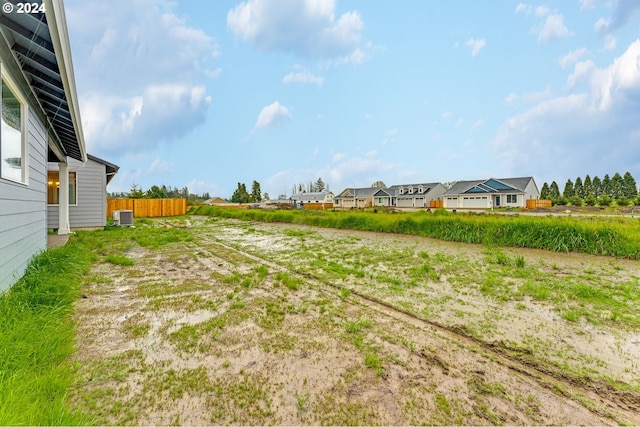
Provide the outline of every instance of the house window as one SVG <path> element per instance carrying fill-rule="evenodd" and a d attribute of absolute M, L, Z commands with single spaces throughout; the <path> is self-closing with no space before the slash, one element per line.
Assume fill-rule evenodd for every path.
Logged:
<path fill-rule="evenodd" d="M 507 195 L 507 203 L 517 203 L 517 195 Z"/>
<path fill-rule="evenodd" d="M 22 183 L 26 183 L 25 162 L 26 164 L 25 147 L 23 125 L 25 115 L 26 105 L 10 80 L 2 73 L 1 106 L 0 155 L 0 177 Z"/>
<path fill-rule="evenodd" d="M 59 171 L 48 171 L 47 194 L 47 203 L 50 205 L 59 205 L 59 190 L 60 186 Z M 77 205 L 77 193 L 76 176 L 76 172 L 69 172 L 69 205 Z"/>

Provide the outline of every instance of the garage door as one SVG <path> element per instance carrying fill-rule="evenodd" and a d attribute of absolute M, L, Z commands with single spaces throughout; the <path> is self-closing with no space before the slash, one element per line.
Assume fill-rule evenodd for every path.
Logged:
<path fill-rule="evenodd" d="M 488 208 L 488 196 L 464 196 L 462 200 L 463 202 L 463 207 L 468 208 Z"/>
<path fill-rule="evenodd" d="M 446 197 L 444 200 L 444 207 L 447 208 L 457 208 L 458 206 L 458 197 Z"/>

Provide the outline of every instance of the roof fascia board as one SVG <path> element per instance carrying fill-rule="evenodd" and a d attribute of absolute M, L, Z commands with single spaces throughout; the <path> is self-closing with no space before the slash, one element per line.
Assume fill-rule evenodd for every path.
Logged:
<path fill-rule="evenodd" d="M 87 155 L 79 109 L 73 69 L 72 59 L 65 14 L 64 9 L 63 0 L 43 0 L 45 5 L 45 11 L 54 50 L 58 59 L 58 65 L 63 86 L 67 95 L 69 109 L 74 126 L 75 132 L 83 162 L 87 162 Z"/>

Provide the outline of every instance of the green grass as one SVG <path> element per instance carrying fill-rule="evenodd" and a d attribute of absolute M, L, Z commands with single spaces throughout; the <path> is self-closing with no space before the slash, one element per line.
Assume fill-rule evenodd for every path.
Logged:
<path fill-rule="evenodd" d="M 73 410 L 67 399 L 67 394 L 74 381 L 76 368 L 68 360 L 74 350 L 74 324 L 71 319 L 72 305 L 77 296 L 82 275 L 88 271 L 90 260 L 88 252 L 77 246 L 69 245 L 41 253 L 33 259 L 25 274 L 11 289 L 0 296 L 0 425 L 84 425 L 92 422 L 91 417 Z"/>
<path fill-rule="evenodd" d="M 194 210 L 192 214 L 271 222 L 283 222 L 333 228 L 411 234 L 458 242 L 477 243 L 502 247 L 506 246 L 535 248 L 561 252 L 579 252 L 600 255 L 607 255 L 640 260 L 640 248 L 637 244 L 640 239 L 640 227 L 638 221 L 628 218 L 576 217 L 535 217 L 522 215 L 454 214 L 445 213 L 436 215 L 425 212 L 399 213 L 381 213 L 340 211 L 336 212 L 324 211 L 271 211 L 236 209 L 224 209 L 208 206 L 201 206 Z"/>

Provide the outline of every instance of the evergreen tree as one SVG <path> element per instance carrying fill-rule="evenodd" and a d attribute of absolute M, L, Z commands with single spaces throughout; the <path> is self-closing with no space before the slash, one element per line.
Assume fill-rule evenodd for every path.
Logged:
<path fill-rule="evenodd" d="M 540 194 L 540 198 L 543 199 L 548 200 L 550 191 L 549 189 L 549 185 L 545 182 L 542 187 Z"/>
<path fill-rule="evenodd" d="M 322 179 L 323 178 L 319 177 L 315 184 L 315 191 L 320 192 L 326 191 L 325 190 L 325 184 Z"/>
<path fill-rule="evenodd" d="M 238 182 L 238 186 L 231 197 L 230 201 L 233 203 L 247 203 L 249 200 L 249 194 L 247 193 L 245 184 L 243 183 Z"/>
<path fill-rule="evenodd" d="M 585 198 L 589 196 L 593 196 L 592 189 L 592 181 L 589 175 L 586 175 L 583 185 L 584 195 Z"/>
<path fill-rule="evenodd" d="M 601 195 L 605 195 L 609 197 L 611 197 L 611 180 L 608 174 L 605 174 L 604 178 L 602 180 L 602 187 L 601 185 L 602 190 Z"/>
<path fill-rule="evenodd" d="M 138 198 L 142 198 L 144 197 L 144 193 L 141 188 L 136 185 L 138 184 L 133 183 L 130 190 L 129 194 L 129 198 L 138 199 Z"/>
<path fill-rule="evenodd" d="M 560 194 L 558 184 L 554 181 L 553 180 L 550 186 L 549 193 L 550 200 L 551 199 L 552 200 L 556 199 L 560 197 Z"/>
<path fill-rule="evenodd" d="M 638 190 L 636 182 L 632 175 L 628 171 L 624 174 L 623 181 L 624 181 L 623 186 L 623 195 L 629 199 L 633 199 L 638 196 Z"/>
<path fill-rule="evenodd" d="M 563 197 L 568 198 L 573 197 L 574 195 L 574 185 L 570 178 L 569 178 L 565 184 L 563 192 Z"/>
<path fill-rule="evenodd" d="M 591 193 L 594 197 L 598 198 L 603 194 L 602 185 L 601 179 L 597 176 L 593 177 Z"/>
<path fill-rule="evenodd" d="M 583 183 L 581 178 L 577 176 L 574 186 L 574 195 L 582 199 L 584 199 L 585 195 Z"/>
<path fill-rule="evenodd" d="M 611 180 L 611 184 L 610 197 L 616 199 L 623 195 L 624 183 L 622 176 L 617 172 L 616 172 Z"/>
<path fill-rule="evenodd" d="M 149 188 L 145 194 L 145 197 L 150 198 L 166 198 L 168 197 L 166 185 L 162 185 L 161 187 L 156 186 L 158 185 L 153 185 L 153 186 Z"/>
<path fill-rule="evenodd" d="M 254 202 L 260 202 L 262 199 L 260 185 L 257 181 L 254 180 L 252 184 L 252 190 L 251 194 L 249 198 L 249 201 Z"/>

